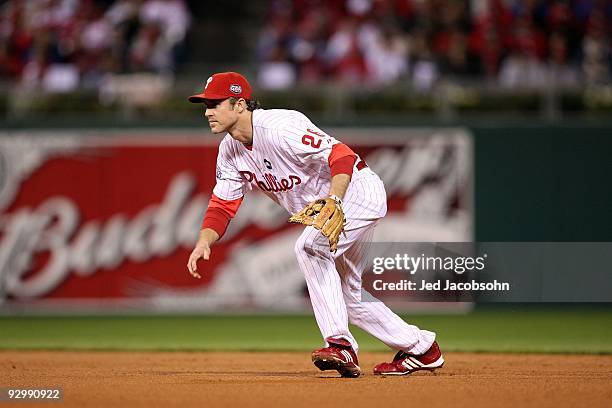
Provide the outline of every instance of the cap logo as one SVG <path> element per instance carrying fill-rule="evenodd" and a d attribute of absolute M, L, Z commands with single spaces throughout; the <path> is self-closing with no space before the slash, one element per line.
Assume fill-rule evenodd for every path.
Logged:
<path fill-rule="evenodd" d="M 235 94 L 239 94 L 242 92 L 242 88 L 240 85 L 236 84 L 232 84 L 229 88 L 230 91 Z"/>
<path fill-rule="evenodd" d="M 206 89 L 211 82 L 213 78 L 212 77 L 212 76 L 208 78 L 204 87 L 204 90 L 206 90 Z"/>

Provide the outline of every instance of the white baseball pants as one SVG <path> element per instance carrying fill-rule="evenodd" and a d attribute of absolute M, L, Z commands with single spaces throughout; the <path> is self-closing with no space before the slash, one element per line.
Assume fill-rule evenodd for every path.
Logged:
<path fill-rule="evenodd" d="M 331 337 L 346 338 L 353 346 L 354 350 L 358 353 L 358 344 L 349 330 L 349 322 L 359 327 L 380 340 L 393 349 L 415 354 L 422 354 L 430 348 L 435 338 L 435 333 L 421 329 L 404 321 L 380 301 L 361 301 L 362 293 L 362 274 L 368 262 L 366 255 L 371 241 L 373 230 L 379 219 L 386 214 L 386 195 L 382 181 L 368 167 L 360 171 L 359 177 L 354 176 L 343 201 L 343 208 L 347 221 L 345 231 L 347 236 L 341 235 L 336 254 L 330 252 L 328 240 L 321 232 L 313 227 L 307 227 L 296 242 L 295 250 L 300 268 L 304 274 L 316 320 L 324 339 Z"/>

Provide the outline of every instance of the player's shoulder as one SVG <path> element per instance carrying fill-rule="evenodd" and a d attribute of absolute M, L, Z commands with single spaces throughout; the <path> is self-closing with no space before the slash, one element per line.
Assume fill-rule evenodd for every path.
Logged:
<path fill-rule="evenodd" d="M 226 148 L 231 146 L 232 142 L 233 139 L 229 133 L 226 133 L 219 143 L 219 147 L 222 148 Z"/>
<path fill-rule="evenodd" d="M 219 152 L 226 153 L 230 154 L 236 150 L 236 145 L 238 142 L 233 138 L 231 136 L 228 132 L 221 140 L 219 144 Z"/>
<path fill-rule="evenodd" d="M 309 119 L 302 113 L 296 110 L 278 109 L 258 109 L 253 112 L 253 126 L 268 130 L 281 129 L 291 126 L 295 126 Z"/>

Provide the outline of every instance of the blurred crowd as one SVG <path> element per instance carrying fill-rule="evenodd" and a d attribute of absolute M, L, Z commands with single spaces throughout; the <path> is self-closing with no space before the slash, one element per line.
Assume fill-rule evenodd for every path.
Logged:
<path fill-rule="evenodd" d="M 272 0 L 258 2 L 265 12 L 263 26 L 258 32 L 255 52 L 259 88 L 285 89 L 295 86 L 332 82 L 373 87 L 402 84 L 426 91 L 443 80 L 491 84 L 511 88 L 540 88 L 552 85 L 567 87 L 610 83 L 612 76 L 612 0 Z M 140 86 L 146 88 L 154 78 L 171 78 L 185 50 L 185 37 L 193 19 L 185 0 L 0 0 L 0 80 L 9 81 L 22 89 L 43 89 L 49 92 L 67 92 L 77 89 L 104 89 L 112 95 L 137 85 L 134 77 L 140 76 Z M 220 32 L 215 41 L 234 46 L 231 39 Z M 218 17 L 223 21 L 232 18 L 232 6 L 228 5 L 226 13 Z M 167 89 L 172 84 L 167 81 L 159 86 Z M 242 26 L 247 23 L 231 21 Z M 108 81 L 109 77 L 122 80 Z"/>
<path fill-rule="evenodd" d="M 351 85 L 360 84 L 372 86 L 407 83 L 415 89 L 428 90 L 442 79 L 461 82 L 477 82 L 506 87 L 540 88 L 552 85 L 563 87 L 608 83 L 611 77 L 612 0 L 274 0 L 269 3 L 266 19 L 267 23 L 261 32 L 257 48 L 259 86 L 270 89 L 284 89 L 299 84 L 315 84 L 331 80 Z"/>
<path fill-rule="evenodd" d="M 108 75 L 141 72 L 171 75 L 181 52 L 191 16 L 184 0 L 0 0 L 0 78 L 13 81 L 22 89 L 41 88 L 49 92 L 69 92 L 79 87 L 97 89 Z"/>

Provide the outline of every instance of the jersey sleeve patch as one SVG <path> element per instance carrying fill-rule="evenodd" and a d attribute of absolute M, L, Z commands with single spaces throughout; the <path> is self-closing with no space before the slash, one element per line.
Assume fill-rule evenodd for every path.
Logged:
<path fill-rule="evenodd" d="M 217 197 L 224 200 L 235 200 L 244 196 L 246 189 L 246 184 L 244 179 L 239 173 L 230 157 L 230 153 L 228 150 L 232 148 L 226 142 L 222 142 L 219 147 L 219 152 L 217 157 L 215 177 L 216 175 L 216 184 L 213 190 L 213 194 Z"/>

